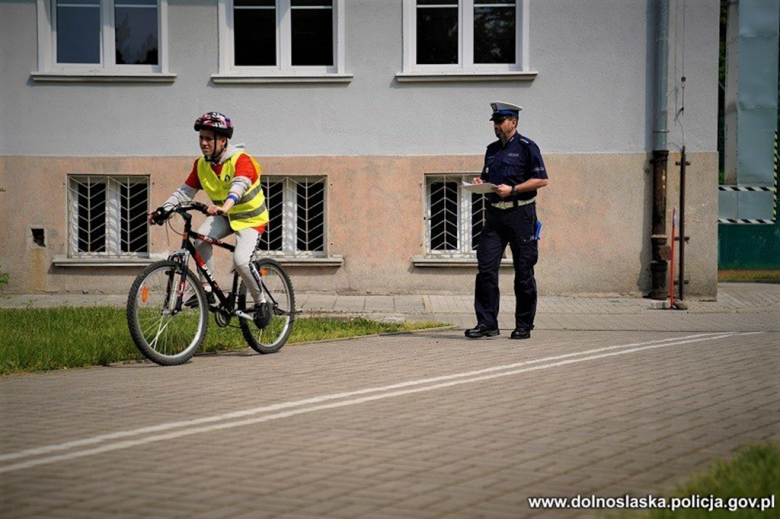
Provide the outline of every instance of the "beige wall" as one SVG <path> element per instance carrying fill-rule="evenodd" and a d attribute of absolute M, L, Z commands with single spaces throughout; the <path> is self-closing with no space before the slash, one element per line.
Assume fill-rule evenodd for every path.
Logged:
<path fill-rule="evenodd" d="M 414 267 L 410 259 L 424 254 L 423 190 L 425 173 L 471 173 L 481 170 L 482 156 L 410 157 L 259 157 L 266 175 L 326 175 L 328 179 L 328 253 L 345 257 L 342 267 L 289 267 L 297 291 L 372 293 L 470 293 L 473 289 L 475 268 Z M 541 294 L 643 294 L 649 290 L 651 174 L 645 153 L 619 154 L 553 154 L 544 156 L 552 182 L 539 194 L 538 211 L 544 226 L 537 276 Z M 157 158 L 111 157 L 92 158 L 50 157 L 0 157 L 0 235 L 0 270 L 11 274 L 7 292 L 79 292 L 125 293 L 139 267 L 54 267 L 51 259 L 67 255 L 66 198 L 67 174 L 149 174 L 152 180 L 152 206 L 158 205 L 183 181 L 195 157 Z M 686 273 L 691 282 L 685 291 L 688 296 L 715 297 L 717 276 L 717 152 L 690 154 L 687 189 L 687 234 L 692 238 L 686 250 Z M 152 252 L 178 249 L 177 235 L 156 226 L 152 231 Z M 670 156 L 669 210 L 678 203 L 676 156 Z M 46 247 L 34 244 L 30 233 L 33 227 L 45 229 Z M 502 269 L 502 289 L 511 294 L 512 269 Z M 228 257 L 223 254 L 217 270 L 225 270 Z"/>

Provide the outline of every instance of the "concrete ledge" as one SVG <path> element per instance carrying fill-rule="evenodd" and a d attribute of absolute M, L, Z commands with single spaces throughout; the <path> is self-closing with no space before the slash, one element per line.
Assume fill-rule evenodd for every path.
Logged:
<path fill-rule="evenodd" d="M 132 267 L 146 266 L 155 262 L 166 259 L 165 255 L 160 257 L 142 258 L 78 258 L 56 257 L 51 261 L 54 267 Z M 343 256 L 299 258 L 286 258 L 269 256 L 269 258 L 274 260 L 285 266 L 330 267 L 341 267 L 344 262 Z"/>
<path fill-rule="evenodd" d="M 272 259 L 283 265 L 292 267 L 296 266 L 317 267 L 341 267 L 344 262 L 343 256 L 315 257 L 289 258 L 281 257 L 267 256 L 267 258 Z"/>
<path fill-rule="evenodd" d="M 74 82 L 87 83 L 91 82 L 108 83 L 173 83 L 177 77 L 176 74 L 166 73 L 156 73 L 152 72 L 144 73 L 115 73 L 99 72 L 87 73 L 65 72 L 33 72 L 30 77 L 37 83 L 45 83 Z"/>
<path fill-rule="evenodd" d="M 98 267 L 143 267 L 164 259 L 164 257 L 140 258 L 77 258 L 55 257 L 52 261 L 52 265 L 56 267 L 89 267 L 93 268 Z"/>
<path fill-rule="evenodd" d="M 350 83 L 353 78 L 353 74 L 269 74 L 265 75 L 257 74 L 214 74 L 210 77 L 215 84 L 263 84 L 298 83 Z"/>
<path fill-rule="evenodd" d="M 401 83 L 406 82 L 459 82 L 482 81 L 533 81 L 539 72 L 533 71 L 505 72 L 448 72 L 403 72 L 395 74 L 396 80 Z"/>
<path fill-rule="evenodd" d="M 412 258 L 412 266 L 419 267 L 477 267 L 478 264 L 476 258 L 440 258 L 416 256 Z M 502 259 L 500 267 L 512 267 L 513 263 L 511 259 Z"/>

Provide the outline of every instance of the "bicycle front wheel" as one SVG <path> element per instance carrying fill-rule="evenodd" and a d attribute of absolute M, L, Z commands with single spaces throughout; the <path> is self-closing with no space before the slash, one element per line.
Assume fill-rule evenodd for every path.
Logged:
<path fill-rule="evenodd" d="M 127 316 L 130 333 L 136 346 L 146 358 L 158 364 L 166 366 L 182 364 L 190 360 L 205 338 L 208 319 L 208 304 L 205 293 L 196 276 L 187 268 L 183 280 L 181 273 L 182 266 L 172 261 L 162 261 L 149 266 L 136 278 L 129 293 L 127 305 Z M 177 311 L 179 289 L 182 291 L 180 310 Z"/>
<path fill-rule="evenodd" d="M 244 338 L 252 349 L 263 354 L 274 353 L 280 350 L 287 340 L 292 330 L 295 314 L 295 304 L 293 288 L 289 277 L 278 262 L 270 259 L 263 259 L 254 262 L 262 282 L 262 296 L 266 307 L 263 311 L 264 315 L 252 321 L 240 319 L 240 325 Z M 247 293 L 246 287 L 242 281 L 239 291 L 238 300 L 238 305 L 244 312 L 254 315 L 256 310 L 251 297 Z"/>

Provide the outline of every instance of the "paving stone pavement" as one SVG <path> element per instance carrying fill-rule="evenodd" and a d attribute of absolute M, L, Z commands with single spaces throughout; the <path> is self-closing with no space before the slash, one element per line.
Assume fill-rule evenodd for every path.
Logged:
<path fill-rule="evenodd" d="M 780 284 L 740 283 L 721 283 L 716 301 L 687 300 L 688 310 L 658 310 L 652 308 L 652 301 L 643 298 L 625 297 L 540 296 L 537 311 L 536 330 L 617 330 L 698 331 L 732 330 L 735 324 L 722 321 L 721 315 L 741 314 L 739 321 L 744 329 L 753 329 L 757 326 L 770 330 L 780 330 Z M 375 319 L 397 321 L 432 321 L 447 322 L 464 328 L 475 325 L 472 295 L 355 295 L 304 293 L 295 295 L 299 310 L 308 315 L 362 316 Z M 122 306 L 126 305 L 126 295 L 86 294 L 24 294 L 0 296 L 0 308 L 37 308 L 59 306 L 90 306 L 99 305 Z M 514 297 L 506 296 L 501 298 L 499 324 L 502 329 L 510 330 L 514 328 Z"/>
<path fill-rule="evenodd" d="M 473 313 L 473 295 L 365 295 L 298 293 L 296 297 L 300 310 L 311 313 L 322 312 L 379 313 L 430 316 L 445 314 Z M 780 284 L 752 283 L 720 283 L 718 289 L 717 300 L 685 300 L 690 309 L 671 313 L 734 313 L 777 310 L 780 306 Z M 636 314 L 651 310 L 651 301 L 643 298 L 624 296 L 546 296 L 541 293 L 538 305 L 539 314 L 557 313 L 618 314 Z M 121 306 L 126 303 L 127 294 L 63 293 L 41 294 L 0 294 L 0 308 L 13 308 L 65 306 L 89 306 L 100 305 Z M 514 300 L 513 296 L 502 296 L 501 307 L 511 312 Z"/>
<path fill-rule="evenodd" d="M 648 300 L 541 297 L 537 327 L 530 341 L 510 341 L 511 315 L 502 317 L 502 336 L 490 340 L 466 341 L 460 329 L 285 347 L 279 354 L 262 356 L 246 351 L 196 357 L 183 367 L 163 368 L 146 362 L 0 378 L 0 517 L 430 517 L 591 517 L 593 510 L 531 510 L 529 496 L 644 496 L 668 491 L 685 478 L 745 444 L 780 440 L 780 286 L 731 284 L 720 286 L 718 302 L 691 302 L 689 311 L 650 310 Z M 300 298 L 305 311 L 404 319 L 431 318 L 472 325 L 470 299 L 456 296 L 388 296 L 384 299 L 310 295 Z M 41 306 L 55 302 L 28 296 L 0 306 Z M 66 301 L 71 304 L 96 304 L 95 298 Z M 123 304 L 104 295 L 99 304 Z M 511 314 L 511 299 L 502 308 Z"/>

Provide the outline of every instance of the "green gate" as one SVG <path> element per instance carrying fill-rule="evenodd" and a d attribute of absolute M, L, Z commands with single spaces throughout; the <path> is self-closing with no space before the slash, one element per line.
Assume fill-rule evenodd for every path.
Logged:
<path fill-rule="evenodd" d="M 718 269 L 723 270 L 780 270 L 780 198 L 778 194 L 778 133 L 780 129 L 780 115 L 777 110 L 780 99 L 780 82 L 774 72 L 761 68 L 761 60 L 767 56 L 767 42 L 774 46 L 768 48 L 778 52 L 778 27 L 774 26 L 780 19 L 771 9 L 780 9 L 780 2 L 730 1 L 721 3 L 720 60 L 719 138 L 721 185 L 724 179 L 725 129 L 728 125 L 727 117 L 732 116 L 732 139 L 740 136 L 736 150 L 736 183 L 742 186 L 721 186 L 718 191 L 763 189 L 765 193 L 745 192 L 719 193 L 719 220 L 723 222 L 728 219 L 731 223 L 718 223 Z M 765 100 L 773 86 L 771 82 L 757 82 L 743 81 L 758 75 L 770 77 L 779 84 L 774 93 L 778 98 L 773 114 Z M 740 84 L 740 90 L 732 97 L 733 109 L 725 112 L 727 74 L 734 74 L 736 79 L 731 84 Z M 770 176 L 772 172 L 772 154 L 767 147 L 767 126 L 771 127 L 776 117 L 777 130 L 774 136 L 774 179 Z M 727 64 L 726 56 L 743 46 L 739 54 L 743 58 Z M 744 117 L 745 126 L 741 127 L 733 117 Z M 771 188 L 774 199 L 766 199 Z M 746 60 L 744 56 L 755 56 L 755 60 Z M 766 212 L 774 208 L 771 218 Z M 768 187 L 773 180 L 774 188 Z M 760 117 L 762 124 L 756 124 Z"/>
<path fill-rule="evenodd" d="M 780 219 L 776 219 L 774 225 L 745 225 L 719 224 L 718 229 L 719 250 L 718 263 L 719 270 L 757 269 L 768 270 L 780 270 Z M 776 198 L 775 214 L 780 214 L 780 198 Z"/>

